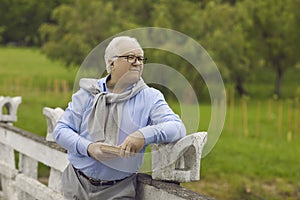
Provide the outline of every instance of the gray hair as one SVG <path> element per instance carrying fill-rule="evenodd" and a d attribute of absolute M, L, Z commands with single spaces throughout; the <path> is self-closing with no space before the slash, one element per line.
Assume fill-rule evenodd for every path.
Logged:
<path fill-rule="evenodd" d="M 110 66 L 111 64 L 116 58 L 113 57 L 118 56 L 125 54 L 125 53 L 135 49 L 140 49 L 143 51 L 139 43 L 135 38 L 127 36 L 118 36 L 120 37 L 115 37 L 108 45 L 105 51 L 104 60 L 105 58 L 106 68 L 107 72 L 110 73 Z"/>

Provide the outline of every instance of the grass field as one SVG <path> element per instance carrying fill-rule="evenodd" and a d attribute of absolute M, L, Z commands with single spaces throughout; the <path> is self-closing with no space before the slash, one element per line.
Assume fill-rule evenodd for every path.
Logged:
<path fill-rule="evenodd" d="M 14 48 L 0 48 L 0 96 L 22 96 L 22 103 L 18 110 L 18 121 L 14 125 L 20 127 L 43 136 L 46 134 L 46 121 L 42 113 L 42 109 L 46 106 L 51 107 L 65 107 L 69 101 L 72 91 L 74 80 L 77 72 L 75 68 L 66 69 L 59 63 L 50 61 L 43 55 L 42 55 L 38 49 Z"/>
<path fill-rule="evenodd" d="M 251 80 L 247 87 L 254 96 L 246 98 L 234 98 L 229 86 L 226 91 L 228 99 L 226 120 L 224 129 L 215 147 L 201 162 L 201 181 L 182 184 L 183 186 L 203 194 L 220 199 L 252 200 L 271 199 L 300 199 L 300 115 L 300 100 L 296 98 L 299 92 L 299 82 L 300 78 L 299 69 L 287 71 L 283 81 L 283 93 L 286 98 L 279 100 L 270 99 L 274 76 L 269 73 L 262 74 L 261 78 Z M 18 122 L 13 125 L 40 135 L 45 136 L 46 132 L 46 121 L 42 113 L 42 107 L 60 107 L 65 108 L 72 94 L 73 84 L 77 72 L 75 68 L 67 69 L 57 62 L 49 61 L 38 49 L 18 48 L 1 48 L 0 49 L 0 96 L 22 96 L 22 102 L 18 111 Z M 200 130 L 207 130 L 210 114 L 210 105 L 205 103 L 200 105 L 201 117 Z M 179 110 L 178 105 L 172 104 L 173 110 Z"/>

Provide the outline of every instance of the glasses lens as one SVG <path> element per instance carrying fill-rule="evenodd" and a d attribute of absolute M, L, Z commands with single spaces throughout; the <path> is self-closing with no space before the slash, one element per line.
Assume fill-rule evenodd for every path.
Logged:
<path fill-rule="evenodd" d="M 143 62 L 143 64 L 145 64 L 147 60 L 147 58 L 143 58 L 142 57 L 141 62 Z"/>
<path fill-rule="evenodd" d="M 137 60 L 141 63 L 145 63 L 147 59 L 143 57 L 139 56 L 137 57 L 133 55 L 128 55 L 130 56 L 119 56 L 121 57 L 125 57 L 127 60 L 127 62 L 132 64 L 136 62 Z"/>
<path fill-rule="evenodd" d="M 137 57 L 137 59 L 139 62 L 143 62 L 144 61 L 143 57 Z"/>
<path fill-rule="evenodd" d="M 136 59 L 136 57 L 134 56 L 129 56 L 128 55 L 127 60 L 129 63 L 134 63 Z"/>

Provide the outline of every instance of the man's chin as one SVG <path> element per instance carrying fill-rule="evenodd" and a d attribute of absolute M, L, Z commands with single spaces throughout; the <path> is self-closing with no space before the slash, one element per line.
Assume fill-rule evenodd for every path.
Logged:
<path fill-rule="evenodd" d="M 118 83 L 118 84 L 122 84 L 123 85 L 124 83 L 124 87 L 126 85 L 128 85 L 128 86 L 133 84 L 139 81 L 141 76 L 140 75 L 139 73 L 129 73 L 131 74 L 127 74 L 120 79 Z"/>
<path fill-rule="evenodd" d="M 140 78 L 141 77 L 139 73 L 140 72 L 135 72 L 137 73 L 131 73 L 126 76 L 126 80 L 128 80 L 128 82 L 132 84 L 137 82 Z"/>

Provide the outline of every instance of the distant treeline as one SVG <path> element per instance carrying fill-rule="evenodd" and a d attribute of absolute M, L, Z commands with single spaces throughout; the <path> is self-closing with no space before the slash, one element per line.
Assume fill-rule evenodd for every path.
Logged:
<path fill-rule="evenodd" d="M 252 72 L 259 68 L 265 68 L 272 69 L 276 77 L 274 84 L 274 93 L 277 97 L 281 96 L 282 78 L 288 69 L 299 67 L 300 37 L 300 0 L 201 0 L 145 0 L 141 1 L 131 0 L 124 1 L 90 0 L 0 0 L 0 41 L 4 44 L 9 44 L 33 46 L 41 46 L 44 52 L 49 58 L 61 60 L 68 66 L 72 65 L 79 66 L 90 51 L 102 41 L 113 35 L 126 30 L 142 27 L 160 27 L 169 28 L 184 33 L 198 42 L 205 48 L 216 63 L 225 81 L 234 84 L 238 95 L 244 95 L 248 93 L 245 86 L 250 77 L 256 76 Z M 165 52 L 155 52 L 146 52 L 151 60 L 159 63 L 163 60 L 166 65 L 173 66 L 189 80 L 192 86 L 198 84 L 201 77 L 195 76 L 196 73 L 186 70 L 189 64 L 181 58 Z"/>

